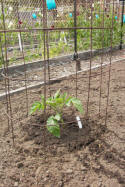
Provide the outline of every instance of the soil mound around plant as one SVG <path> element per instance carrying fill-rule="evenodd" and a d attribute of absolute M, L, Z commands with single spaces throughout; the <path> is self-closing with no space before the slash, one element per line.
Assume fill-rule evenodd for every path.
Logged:
<path fill-rule="evenodd" d="M 54 152 L 56 153 L 58 147 L 67 147 L 68 151 L 73 151 L 79 149 L 84 146 L 86 146 L 90 144 L 100 137 L 100 136 L 106 132 L 106 126 L 103 125 L 99 123 L 99 120 L 94 120 L 96 121 L 89 119 L 81 119 L 82 125 L 83 123 L 83 128 L 81 129 L 79 129 L 75 116 L 67 115 L 64 116 L 64 124 L 61 125 L 61 138 L 57 138 L 52 135 L 48 132 L 46 127 L 44 128 L 45 125 L 43 115 L 35 116 L 33 116 L 22 124 L 22 128 L 25 142 L 29 141 L 33 141 L 35 143 L 34 144 L 42 146 L 48 151 L 50 152 L 51 150 L 53 153 L 53 146 L 54 148 Z"/>

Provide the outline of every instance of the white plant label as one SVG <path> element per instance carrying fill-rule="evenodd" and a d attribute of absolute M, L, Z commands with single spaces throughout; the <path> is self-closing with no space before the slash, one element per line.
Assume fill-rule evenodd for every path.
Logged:
<path fill-rule="evenodd" d="M 19 44 L 20 50 L 22 53 L 22 44 L 20 34 L 18 34 Z"/>
<path fill-rule="evenodd" d="M 82 123 L 79 116 L 76 116 L 76 119 L 78 123 L 79 128 L 82 129 Z"/>

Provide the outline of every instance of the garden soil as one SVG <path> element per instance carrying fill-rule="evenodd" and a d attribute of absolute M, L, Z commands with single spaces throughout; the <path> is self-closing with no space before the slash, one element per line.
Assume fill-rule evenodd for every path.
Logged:
<path fill-rule="evenodd" d="M 26 76 L 24 72 L 18 70 L 14 73 L 11 75 L 9 75 L 9 87 L 10 91 L 16 90 L 23 87 L 25 88 L 25 85 L 30 86 L 34 86 L 35 84 L 39 84 L 44 81 L 44 67 L 39 68 L 33 69 L 26 71 Z M 66 76 L 72 74 L 76 72 L 76 62 L 71 59 L 68 60 L 68 61 L 64 63 L 64 62 L 61 61 L 61 62 L 58 61 L 53 64 L 52 65 L 50 60 L 49 64 L 49 74 L 50 79 L 58 79 L 59 77 Z M 110 53 L 108 52 L 103 55 L 98 55 L 92 58 L 92 68 L 94 68 L 96 66 L 100 66 L 101 62 L 102 61 L 103 61 L 103 65 L 110 63 Z M 117 61 L 123 60 L 125 57 L 125 49 L 121 49 L 123 50 L 119 50 L 112 53 L 112 62 Z M 90 65 L 90 60 L 81 60 L 81 71 L 83 71 L 89 69 Z M 0 81 L 0 94 L 3 94 L 5 91 L 5 81 L 6 80 L 2 79 Z M 24 80 L 26 79 L 27 81 Z M 9 67 L 11 67 L 10 65 Z"/>
<path fill-rule="evenodd" d="M 82 130 L 78 128 L 76 120 L 76 115 L 78 115 L 75 110 L 65 109 L 64 116 L 64 124 L 61 128 L 61 138 L 58 139 L 49 134 L 44 127 L 45 122 L 43 114 L 39 112 L 26 118 L 26 96 L 25 92 L 21 94 L 12 96 L 11 98 L 13 118 L 14 134 L 14 147 L 12 143 L 11 124 L 9 122 L 9 127 L 10 131 L 8 131 L 7 117 L 5 114 L 6 100 L 2 101 L 0 105 L 0 117 L 1 121 L 0 130 L 0 187 L 80 187 L 125 187 L 125 62 L 120 62 L 118 63 L 113 63 L 111 67 L 111 75 L 109 101 L 107 99 L 109 80 L 109 65 L 103 67 L 102 71 L 103 71 L 102 81 L 100 84 L 100 68 L 96 69 L 91 72 L 91 80 L 89 100 L 88 117 L 86 117 L 86 112 L 88 97 L 88 92 L 89 72 L 83 72 L 77 75 L 78 80 L 77 85 L 77 95 L 81 100 L 85 109 L 84 116 L 80 116 L 83 126 Z M 57 89 L 61 88 L 61 91 L 65 91 L 71 95 L 76 95 L 76 88 L 75 75 L 69 77 L 69 79 L 64 80 L 52 85 L 47 85 L 47 97 L 50 94 L 49 89 L 52 95 Z M 43 87 L 28 92 L 29 109 L 33 102 L 40 99 L 40 95 L 44 93 L 44 88 Z M 109 102 L 108 112 L 106 117 L 107 102 Z M 99 109 L 100 97 L 100 87 L 101 89 L 101 104 Z M 48 111 L 47 116 L 53 111 Z"/>

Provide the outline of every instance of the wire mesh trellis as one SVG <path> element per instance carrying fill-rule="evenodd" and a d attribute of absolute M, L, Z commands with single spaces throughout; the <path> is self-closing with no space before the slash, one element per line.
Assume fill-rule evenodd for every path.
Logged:
<path fill-rule="evenodd" d="M 92 119 L 93 117 L 99 120 L 101 119 L 106 127 L 107 122 L 109 98 L 112 60 L 112 51 L 114 46 L 119 45 L 119 38 L 123 37 L 122 31 L 117 37 L 114 28 L 119 26 L 122 21 L 122 25 L 118 28 L 120 32 L 123 25 L 123 19 L 124 9 L 121 13 L 121 5 L 113 0 L 112 2 L 103 0 L 101 1 L 90 0 L 92 1 L 73 0 L 65 2 L 66 1 L 56 1 L 56 9 L 48 10 L 45 0 L 31 1 L 15 1 L 1 0 L 0 29 L 0 38 L 1 44 L 0 48 L 1 54 L 1 72 L 2 78 L 0 79 L 1 83 L 1 98 L 3 98 L 1 106 L 1 116 L 3 123 L 7 120 L 9 130 L 11 130 L 13 142 L 14 144 L 14 124 L 18 123 L 27 118 L 29 111 L 33 101 L 40 99 L 42 93 L 45 99 L 45 104 L 47 98 L 60 88 L 62 92 L 66 91 L 70 95 L 80 98 L 83 104 L 85 110 L 84 117 L 80 116 L 82 120 Z M 44 146 L 49 135 L 46 135 L 46 120 L 50 111 L 45 105 L 43 125 L 40 125 Z M 37 54 L 38 54 L 41 66 L 34 71 L 28 68 L 32 64 L 27 62 L 27 56 L 31 56 L 29 60 L 37 58 Z M 74 114 L 74 110 L 68 111 L 66 109 L 65 114 L 70 120 L 65 122 L 65 124 L 71 124 L 70 127 L 77 123 L 75 118 L 77 113 Z M 61 58 L 62 62 L 59 62 L 57 57 L 52 64 L 52 53 L 56 53 L 56 56 L 70 53 L 72 57 L 67 59 L 65 55 Z M 89 61 L 85 62 L 80 56 L 82 50 L 89 50 Z M 93 53 L 95 49 L 101 51 L 97 58 L 94 58 Z M 108 52 L 104 54 L 103 52 L 105 48 L 109 48 Z M 79 142 L 79 136 L 75 137 L 75 142 Z M 68 136 L 69 130 L 66 135 L 69 139 L 67 140 L 68 144 L 71 140 Z M 20 58 L 22 64 L 15 64 Z M 14 74 L 11 73 L 13 66 L 15 67 Z M 66 130 L 64 130 L 61 125 L 61 133 Z M 80 137 L 84 136 L 84 133 L 79 131 L 81 133 Z M 92 88 L 96 81 L 96 88 Z M 19 65 L 22 69 L 22 71 L 18 70 Z M 68 62 L 63 64 L 63 60 Z M 10 64 L 14 62 L 14 66 Z"/>

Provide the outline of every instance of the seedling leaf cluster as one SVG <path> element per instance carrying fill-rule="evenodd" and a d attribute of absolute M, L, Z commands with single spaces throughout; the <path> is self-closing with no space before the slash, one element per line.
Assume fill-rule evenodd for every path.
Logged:
<path fill-rule="evenodd" d="M 50 116 L 49 117 L 47 120 L 47 130 L 53 135 L 58 138 L 60 138 L 60 125 L 62 125 L 63 127 L 64 122 L 63 118 L 64 110 L 67 108 L 73 107 L 82 114 L 83 114 L 83 109 L 82 102 L 77 98 L 70 96 L 69 97 L 67 93 L 61 93 L 59 89 L 54 95 L 55 96 L 50 97 L 47 99 L 46 100 L 44 96 L 41 97 L 41 101 L 36 101 L 32 106 L 30 112 L 30 114 L 32 114 L 38 110 L 39 111 L 43 111 L 46 109 L 44 108 L 50 107 L 54 114 Z"/>

